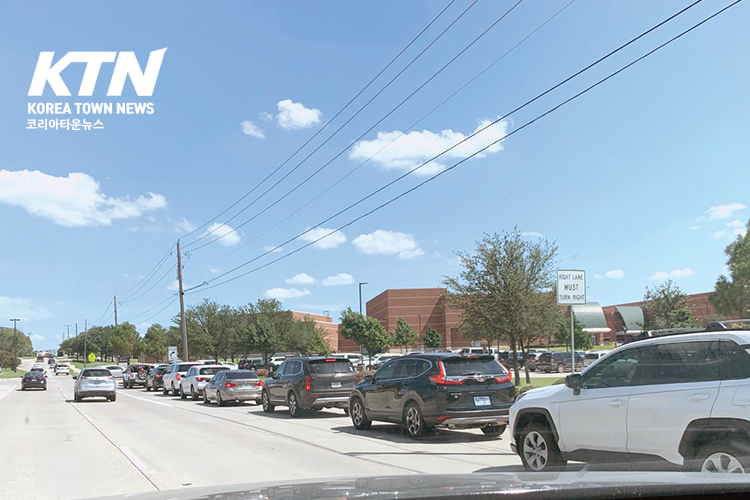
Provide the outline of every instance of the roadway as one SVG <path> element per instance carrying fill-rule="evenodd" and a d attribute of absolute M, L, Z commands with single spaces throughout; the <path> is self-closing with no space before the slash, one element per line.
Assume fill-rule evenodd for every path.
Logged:
<path fill-rule="evenodd" d="M 311 411 L 305 418 L 293 419 L 283 407 L 268 415 L 252 403 L 223 407 L 137 389 L 128 390 L 118 387 L 116 403 L 100 398 L 74 403 L 72 377 L 49 375 L 48 391 L 20 391 L 19 380 L 0 380 L 0 468 L 4 479 L 0 484 L 0 498 L 76 499 L 198 486 L 265 481 L 423 473 L 466 473 L 522 470 L 519 458 L 511 452 L 506 433 L 499 439 L 486 437 L 478 430 L 456 431 L 436 431 L 419 442 L 409 439 L 397 425 L 375 423 L 369 431 L 356 431 L 342 410 Z"/>

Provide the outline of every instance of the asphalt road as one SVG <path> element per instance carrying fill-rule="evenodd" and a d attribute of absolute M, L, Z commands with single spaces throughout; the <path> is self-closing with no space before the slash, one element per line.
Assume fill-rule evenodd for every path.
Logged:
<path fill-rule="evenodd" d="M 49 375 L 48 391 L 20 391 L 18 380 L 0 380 L 0 498 L 25 499 L 74 499 L 198 486 L 265 481 L 423 473 L 466 473 L 522 470 L 519 458 L 510 451 L 507 436 L 487 438 L 479 430 L 457 431 L 436 431 L 418 442 L 408 438 L 399 426 L 375 423 L 369 431 L 356 431 L 343 411 L 333 409 L 309 413 L 305 418 L 293 419 L 283 407 L 268 415 L 252 403 L 223 407 L 137 389 L 118 389 L 116 403 L 100 398 L 73 403 L 73 382 L 71 377 Z"/>

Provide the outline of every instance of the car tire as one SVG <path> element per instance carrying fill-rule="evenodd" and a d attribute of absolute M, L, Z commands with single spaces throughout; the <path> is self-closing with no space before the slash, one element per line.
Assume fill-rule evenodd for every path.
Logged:
<path fill-rule="evenodd" d="M 220 391 L 217 391 L 216 396 L 217 405 L 220 406 L 225 406 L 226 404 L 221 395 Z"/>
<path fill-rule="evenodd" d="M 173 386 L 175 385 L 172 385 L 171 390 L 172 396 L 178 396 L 179 394 L 179 393 L 178 389 Z"/>
<path fill-rule="evenodd" d="M 362 400 L 358 397 L 353 397 L 350 403 L 349 414 L 351 417 L 354 427 L 359 430 L 366 430 L 371 427 L 372 421 L 367 417 Z"/>
<path fill-rule="evenodd" d="M 206 405 L 210 403 L 210 401 L 207 395 L 207 391 L 204 390 L 202 397 L 203 403 Z"/>
<path fill-rule="evenodd" d="M 296 394 L 294 392 L 290 392 L 288 396 L 288 406 L 290 415 L 295 418 L 302 416 L 302 409 L 299 404 Z"/>
<path fill-rule="evenodd" d="M 403 423 L 406 429 L 407 434 L 412 438 L 419 438 L 426 434 L 428 430 L 420 407 L 415 402 L 411 402 L 405 407 L 403 418 Z"/>
<path fill-rule="evenodd" d="M 565 371 L 565 367 L 564 363 L 559 363 L 556 368 L 556 370 L 558 373 L 562 373 Z"/>
<path fill-rule="evenodd" d="M 194 386 L 191 386 L 191 390 L 190 391 L 192 400 L 195 401 L 199 400 L 198 394 L 196 392 Z"/>
<path fill-rule="evenodd" d="M 110 396 L 109 395 L 107 399 L 111 402 L 115 402 L 116 400 L 116 394 L 114 394 Z"/>
<path fill-rule="evenodd" d="M 162 388 L 162 392 L 163 396 L 167 396 L 168 395 L 168 391 L 166 387 L 167 386 L 163 386 Z"/>
<path fill-rule="evenodd" d="M 503 434 L 506 429 L 506 425 L 496 425 L 492 426 L 487 426 L 480 429 L 486 436 L 497 437 Z"/>
<path fill-rule="evenodd" d="M 733 472 L 745 473 L 750 472 L 750 452 L 742 450 L 729 441 L 720 441 L 716 443 L 710 443 L 699 450 L 696 455 L 696 459 L 692 461 L 692 469 L 696 472 L 721 473 L 735 473 Z M 747 443 L 744 448 L 748 448 Z"/>
<path fill-rule="evenodd" d="M 147 392 L 151 392 L 152 391 L 152 387 L 147 385 L 146 386 L 146 390 Z"/>
<path fill-rule="evenodd" d="M 349 413 L 349 408 L 347 407 L 343 407 L 345 408 L 342 408 L 346 416 L 347 415 L 348 417 Z"/>
<path fill-rule="evenodd" d="M 272 413 L 274 411 L 275 407 L 270 401 L 270 396 L 267 391 L 264 390 L 262 393 L 261 400 L 261 404 L 264 412 L 268 413 Z"/>
<path fill-rule="evenodd" d="M 548 471 L 558 469 L 564 466 L 566 462 L 562 457 L 556 442 L 548 426 L 536 422 L 532 422 L 521 431 L 520 437 L 518 443 L 520 456 L 524 467 L 527 471 L 534 472 Z"/>
<path fill-rule="evenodd" d="M 46 391 L 48 389 L 45 387 L 41 388 Z"/>
<path fill-rule="evenodd" d="M 182 400 L 183 398 L 183 400 L 187 398 L 187 396 L 184 391 L 182 385 L 180 385 L 179 391 L 179 395 Z"/>

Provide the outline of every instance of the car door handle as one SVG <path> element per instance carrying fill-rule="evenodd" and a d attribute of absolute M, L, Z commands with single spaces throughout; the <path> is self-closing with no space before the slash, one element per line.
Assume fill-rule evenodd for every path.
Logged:
<path fill-rule="evenodd" d="M 626 401 L 623 399 L 619 399 L 615 400 L 612 400 L 607 403 L 609 407 L 620 407 L 626 404 Z"/>
<path fill-rule="evenodd" d="M 710 395 L 705 393 L 700 393 L 702 394 L 695 394 L 687 397 L 686 400 L 691 402 L 695 402 L 702 401 L 707 399 L 711 396 Z"/>

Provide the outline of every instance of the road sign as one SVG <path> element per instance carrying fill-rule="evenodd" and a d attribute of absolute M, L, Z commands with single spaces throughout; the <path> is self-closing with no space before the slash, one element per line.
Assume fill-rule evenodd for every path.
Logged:
<path fill-rule="evenodd" d="M 557 301 L 558 305 L 565 305 L 586 304 L 586 294 L 585 271 L 581 270 L 557 270 Z"/>
<path fill-rule="evenodd" d="M 168 361 L 173 362 L 177 360 L 177 346 L 168 346 Z"/>
<path fill-rule="evenodd" d="M 89 353 L 88 357 L 88 361 L 90 362 L 94 362 L 96 358 L 94 353 Z"/>

